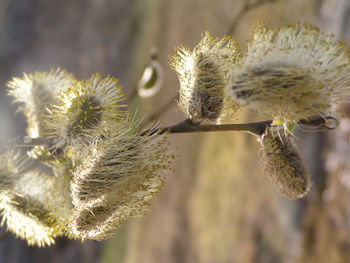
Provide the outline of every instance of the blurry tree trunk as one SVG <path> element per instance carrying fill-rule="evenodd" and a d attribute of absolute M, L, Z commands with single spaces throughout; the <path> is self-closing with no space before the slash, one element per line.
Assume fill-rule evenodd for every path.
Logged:
<path fill-rule="evenodd" d="M 309 134 L 302 136 L 302 143 L 305 147 L 304 154 L 307 160 L 307 164 L 311 169 L 314 184 L 312 188 L 311 195 L 306 199 L 304 216 L 303 221 L 303 237 L 302 250 L 300 262 L 313 262 L 317 263 L 328 262 L 349 262 L 350 254 L 349 241 L 350 243 L 350 232 L 348 222 L 350 215 L 347 207 L 350 201 L 349 190 L 346 186 L 346 181 L 343 176 L 344 173 L 350 174 L 350 167 L 344 164 L 344 157 L 346 163 L 350 162 L 349 156 L 350 153 L 348 137 L 350 133 L 347 127 L 349 119 L 342 119 L 340 127 L 333 132 L 325 133 Z M 350 41 L 350 2 L 346 0 L 326 0 L 321 2 L 319 9 L 319 23 L 324 30 L 334 33 L 337 39 Z M 344 106 L 344 115 L 348 118 L 347 112 L 350 110 Z M 338 145 L 342 145 L 341 149 Z"/>

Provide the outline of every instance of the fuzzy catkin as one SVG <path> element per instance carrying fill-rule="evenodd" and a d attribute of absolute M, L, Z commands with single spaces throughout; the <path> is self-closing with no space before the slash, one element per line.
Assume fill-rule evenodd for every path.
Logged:
<path fill-rule="evenodd" d="M 26 240 L 29 245 L 45 246 L 54 244 L 57 236 L 63 235 L 68 220 L 72 213 L 72 203 L 69 191 L 69 187 L 70 175 L 66 173 L 55 172 L 56 176 L 44 173 L 38 170 L 34 169 L 23 172 L 15 180 L 11 189 L 0 193 L 0 207 L 2 219 L 1 224 L 2 226 L 6 225 L 7 229 L 20 238 Z"/>
<path fill-rule="evenodd" d="M 46 133 L 44 135 L 49 138 L 52 144 L 50 150 L 55 153 L 70 150 L 78 151 L 92 143 L 96 137 L 100 136 L 104 132 L 128 114 L 123 103 L 124 97 L 122 89 L 118 84 L 118 80 L 111 77 L 102 78 L 99 74 L 95 74 L 89 79 L 85 81 L 80 81 L 63 91 L 59 94 L 57 104 L 51 105 L 48 113 L 45 117 L 44 121 Z"/>
<path fill-rule="evenodd" d="M 239 59 L 238 46 L 235 40 L 227 36 L 221 39 L 212 37 L 208 32 L 204 33 L 201 40 L 192 51 L 182 46 L 177 48 L 175 54 L 170 56 L 170 64 L 177 73 L 180 83 L 180 93 L 179 106 L 189 119 L 199 122 L 205 120 L 219 123 L 228 116 L 232 117 L 237 109 L 237 105 L 230 100 L 226 100 L 225 91 L 225 87 L 227 83 L 227 74 L 231 67 Z"/>
<path fill-rule="evenodd" d="M 71 194 L 74 207 L 72 216 L 69 221 L 67 232 L 70 237 L 83 240 L 87 239 L 102 240 L 108 238 L 127 218 L 142 215 L 146 212 L 149 206 L 149 202 L 159 194 L 164 180 L 163 173 L 170 169 L 171 157 L 167 152 L 166 134 L 149 133 L 138 129 L 140 122 L 131 118 L 126 118 L 115 128 L 111 134 L 106 133 L 80 155 L 84 157 L 82 162 L 73 172 L 73 177 L 71 183 Z"/>
<path fill-rule="evenodd" d="M 33 137 L 37 137 L 42 136 L 45 131 L 44 122 L 44 116 L 47 112 L 46 109 L 50 104 L 54 104 L 58 102 L 57 95 L 60 92 L 67 89 L 76 84 L 77 81 L 72 74 L 58 68 L 57 69 L 53 69 L 49 72 L 36 72 L 32 74 L 24 74 L 22 78 L 15 77 L 7 83 L 8 89 L 7 94 L 14 97 L 13 101 L 20 104 L 17 111 L 21 111 L 26 116 L 28 125 L 27 130 L 28 136 Z"/>
<path fill-rule="evenodd" d="M 263 113 L 272 116 L 276 121 L 286 124 L 313 116 L 323 116 L 332 110 L 332 106 L 345 101 L 346 96 L 350 94 L 350 77 L 348 73 L 350 69 L 350 56 L 343 43 L 334 41 L 334 35 L 325 33 L 315 26 L 304 24 L 297 24 L 278 28 L 259 25 L 255 30 L 252 38 L 248 43 L 246 52 L 240 61 L 233 66 L 230 72 L 230 79 L 229 84 L 226 88 L 227 93 L 233 101 L 243 107 L 254 110 L 258 113 Z"/>
<path fill-rule="evenodd" d="M 56 226 L 57 226 L 57 219 L 38 201 L 14 192 L 3 194 L 2 193 L 0 205 L 2 219 L 1 226 L 6 225 L 8 231 L 13 232 L 18 237 L 27 241 L 28 245 L 33 245 L 42 246 L 54 244 L 54 237 L 58 234 Z"/>
<path fill-rule="evenodd" d="M 304 197 L 307 193 L 309 189 L 310 177 L 306 167 L 297 150 L 292 142 L 290 137 L 285 135 L 275 136 L 269 131 L 262 136 L 261 141 L 262 147 L 259 153 L 260 160 L 261 166 L 262 164 L 264 174 L 271 179 L 272 183 L 276 185 L 281 195 L 293 200 L 299 198 Z"/>

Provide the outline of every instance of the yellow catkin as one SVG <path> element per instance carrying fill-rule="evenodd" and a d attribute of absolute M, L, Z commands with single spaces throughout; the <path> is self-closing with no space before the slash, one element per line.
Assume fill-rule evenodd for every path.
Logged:
<path fill-rule="evenodd" d="M 54 244 L 56 236 L 64 235 L 67 222 L 72 213 L 72 208 L 71 199 L 69 193 L 69 188 L 70 174 L 61 174 L 61 176 L 54 176 L 43 173 L 37 170 L 29 170 L 24 173 L 16 180 L 13 188 L 5 192 L 0 192 L 0 207 L 2 218 L 1 224 L 6 226 L 8 231 L 12 232 L 18 237 L 27 241 L 28 245 L 44 246 Z"/>
<path fill-rule="evenodd" d="M 350 94 L 350 77 L 348 73 L 350 69 L 350 59 L 343 43 L 334 41 L 334 36 L 323 32 L 317 27 L 306 24 L 302 25 L 296 24 L 279 28 L 259 25 L 254 32 L 253 37 L 248 43 L 247 51 L 239 63 L 231 68 L 229 85 L 225 88 L 227 93 L 235 103 L 261 113 L 269 114 L 276 120 L 286 123 L 296 121 L 316 115 L 322 116 L 331 110 L 331 106 L 345 100 L 345 96 Z"/>
<path fill-rule="evenodd" d="M 53 105 L 49 108 L 49 113 L 45 117 L 46 136 L 52 141 L 51 151 L 58 153 L 68 148 L 77 149 L 83 148 L 88 145 L 101 133 L 107 130 L 127 114 L 125 107 L 122 103 L 124 99 L 122 88 L 118 85 L 118 81 L 111 77 L 102 78 L 100 75 L 96 74 L 86 81 L 80 81 L 75 85 L 59 94 L 59 100 L 57 104 Z"/>
<path fill-rule="evenodd" d="M 18 111 L 21 111 L 26 116 L 27 122 L 27 135 L 34 138 L 44 136 L 47 132 L 44 122 L 44 117 L 47 113 L 47 107 L 52 104 L 56 104 L 58 101 L 57 95 L 61 92 L 70 88 L 75 85 L 77 81 L 72 74 L 58 68 L 57 69 L 53 69 L 49 72 L 37 72 L 30 74 L 24 73 L 22 78 L 16 77 L 11 80 L 7 83 L 8 88 L 7 92 L 10 96 L 14 97 L 13 101 L 19 104 Z M 44 147 L 38 146 L 32 149 L 29 154 L 32 158 L 38 159 L 49 155 L 47 151 Z"/>
<path fill-rule="evenodd" d="M 262 136 L 261 141 L 262 147 L 259 153 L 260 160 L 261 166 L 262 164 L 264 174 L 270 178 L 274 185 L 276 185 L 281 195 L 282 195 L 289 199 L 295 199 L 303 197 L 306 195 L 309 189 L 310 180 L 310 176 L 302 160 L 289 135 L 282 135 L 276 136 L 271 133 L 271 131 L 268 131 Z"/>
<path fill-rule="evenodd" d="M 53 69 L 49 72 L 36 72 L 32 74 L 23 74 L 22 78 L 15 77 L 7 83 L 8 89 L 7 94 L 14 97 L 13 101 L 20 104 L 18 110 L 22 112 L 27 118 L 28 127 L 27 130 L 28 136 L 33 137 L 43 136 L 44 129 L 43 124 L 43 117 L 46 112 L 46 108 L 48 105 L 58 103 L 57 94 L 64 90 L 66 90 L 76 83 L 77 81 L 72 74 L 58 68 L 59 69 Z"/>
<path fill-rule="evenodd" d="M 235 112 L 238 106 L 225 98 L 225 93 L 224 89 L 227 83 L 227 73 L 236 62 L 239 56 L 238 49 L 238 43 L 228 36 L 221 38 L 214 38 L 206 31 L 201 40 L 192 51 L 182 46 L 177 48 L 175 54 L 170 56 L 170 64 L 177 73 L 180 81 L 180 95 L 179 106 L 189 119 L 196 121 L 208 120 L 214 122 L 220 122 L 223 117 L 230 116 Z"/>
<path fill-rule="evenodd" d="M 74 213 L 68 225 L 68 235 L 73 238 L 102 240 L 110 236 L 127 218 L 144 214 L 148 209 L 150 200 L 160 193 L 164 178 L 163 173 L 170 169 L 171 156 L 166 153 L 167 145 L 165 136 L 157 133 L 151 134 L 146 134 L 138 129 L 138 121 L 127 118 L 118 126 L 114 130 L 113 134 L 105 134 L 102 139 L 98 140 L 82 154 L 83 162 L 74 170 L 71 185 L 71 191 L 74 208 Z"/>

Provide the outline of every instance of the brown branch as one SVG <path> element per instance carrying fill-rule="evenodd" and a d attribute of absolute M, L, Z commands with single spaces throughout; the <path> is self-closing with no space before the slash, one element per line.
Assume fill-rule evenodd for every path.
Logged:
<path fill-rule="evenodd" d="M 261 136 L 265 131 L 267 127 L 272 127 L 273 120 L 249 123 L 231 124 L 227 124 L 219 125 L 215 124 L 209 125 L 200 125 L 200 123 L 195 123 L 189 119 L 183 121 L 171 126 L 147 130 L 141 134 L 142 136 L 155 134 L 156 133 L 162 134 L 167 133 L 171 134 L 182 133 L 209 132 L 238 131 L 250 133 L 254 135 Z M 335 129 L 339 124 L 338 120 L 330 116 L 320 117 L 322 116 L 314 116 L 298 121 L 298 124 L 302 129 L 312 131 L 316 127 L 318 131 L 324 129 L 329 130 Z M 48 147 L 50 144 L 48 139 L 44 137 L 32 138 L 25 136 L 21 136 L 15 139 L 12 139 L 0 145 L 0 149 L 19 147 L 23 148 L 43 145 Z"/>
<path fill-rule="evenodd" d="M 250 133 L 254 135 L 261 136 L 265 131 L 267 127 L 271 127 L 273 120 L 270 120 L 258 122 L 237 124 L 211 125 L 201 125 L 195 124 L 190 120 L 187 119 L 179 123 L 171 126 L 155 129 L 149 130 L 143 133 L 143 135 L 148 134 L 153 134 L 157 132 L 161 134 L 166 133 L 172 134 L 181 133 L 208 132 L 233 131 L 237 131 L 246 132 Z M 307 126 L 316 126 L 320 128 L 328 129 L 334 129 L 333 122 L 329 128 L 329 121 L 336 120 L 332 117 L 323 117 L 315 116 L 308 119 L 301 120 L 297 123 Z"/>
<path fill-rule="evenodd" d="M 263 134 L 265 130 L 272 122 L 272 120 L 265 121 L 252 123 L 233 124 L 215 125 L 216 124 L 210 125 L 200 125 L 194 124 L 189 120 L 187 119 L 175 125 L 151 130 L 145 132 L 144 134 L 153 134 L 157 132 L 161 134 L 166 133 L 172 134 L 181 133 L 207 132 L 233 131 L 239 131 L 248 132 L 259 136 Z"/>
<path fill-rule="evenodd" d="M 149 129 L 140 134 L 143 136 L 150 135 L 157 133 L 162 134 L 166 133 L 170 134 L 185 133 L 212 132 L 237 131 L 246 132 L 260 137 L 265 131 L 267 127 L 272 127 L 273 120 L 249 123 L 215 125 L 217 124 L 207 125 L 200 125 L 200 123 L 194 123 L 191 119 L 187 119 L 172 126 Z M 298 125 L 304 130 L 314 131 L 315 126 L 318 131 L 323 129 L 330 130 L 335 129 L 339 124 L 338 120 L 330 116 L 323 117 L 317 116 L 312 116 L 312 117 L 298 121 Z M 20 147 L 24 148 L 38 146 L 42 145 L 48 147 L 50 144 L 48 139 L 44 137 L 32 138 L 25 136 L 21 136 L 15 139 L 12 139 L 0 145 L 0 150 L 8 148 Z"/>
<path fill-rule="evenodd" d="M 194 132 L 204 132 L 227 131 L 240 131 L 249 132 L 253 134 L 260 135 L 263 133 L 267 126 L 268 126 L 273 122 L 270 120 L 268 121 L 259 122 L 253 123 L 234 124 L 214 125 L 196 125 L 192 124 L 187 121 L 178 124 L 164 129 L 166 131 L 169 133 L 182 133 L 187 132 L 185 133 Z"/>

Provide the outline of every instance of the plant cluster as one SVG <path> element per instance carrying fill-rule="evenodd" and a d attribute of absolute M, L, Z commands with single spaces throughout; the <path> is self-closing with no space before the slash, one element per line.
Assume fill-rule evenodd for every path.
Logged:
<path fill-rule="evenodd" d="M 23 144 L 35 145 L 36 139 L 41 138 L 42 145 L 37 145 L 25 154 L 19 151 L 11 150 L 1 155 L 0 166 L 1 173 L 0 206 L 3 218 L 2 224 L 6 224 L 8 229 L 32 245 L 44 246 L 54 243 L 54 238 L 61 235 L 80 240 L 90 239 L 101 240 L 107 238 L 127 217 L 144 215 L 150 202 L 159 192 L 164 180 L 163 173 L 170 168 L 171 155 L 167 153 L 166 135 L 155 131 L 156 126 L 141 128 L 140 121 L 127 110 L 124 101 L 124 96 L 117 80 L 110 77 L 103 78 L 97 74 L 84 81 L 77 81 L 73 75 L 58 69 L 47 73 L 24 74 L 23 78 L 14 78 L 8 84 L 8 94 L 14 97 L 14 101 L 20 103 L 19 111 L 23 112 L 27 118 L 28 127 L 27 131 L 28 135 L 23 138 Z"/>
<path fill-rule="evenodd" d="M 150 202 L 161 190 L 164 180 L 164 172 L 170 169 L 172 156 L 167 150 L 166 136 L 171 133 L 226 130 L 247 131 L 256 135 L 261 143 L 260 158 L 264 173 L 269 176 L 282 195 L 290 199 L 295 199 L 305 196 L 309 188 L 310 176 L 293 142 L 293 127 L 298 123 L 301 127 L 332 128 L 337 120 L 329 116 L 350 92 L 350 58 L 343 44 L 334 42 L 334 36 L 326 34 L 314 26 L 298 24 L 279 28 L 259 25 L 254 32 L 245 52 L 241 53 L 237 42 L 229 36 L 214 39 L 207 31 L 193 50 L 180 46 L 170 58 L 170 64 L 177 73 L 180 81 L 179 106 L 186 116 L 186 120 L 177 125 L 165 128 L 149 125 L 144 127 L 139 119 L 129 112 L 125 104 L 123 92 L 116 79 L 95 74 L 88 80 L 79 81 L 71 74 L 59 69 L 44 73 L 24 74 L 22 78 L 14 78 L 8 82 L 8 93 L 19 105 L 18 110 L 27 117 L 27 135 L 14 141 L 14 145 L 30 147 L 29 151 L 8 150 L 0 156 L 0 207 L 2 215 L 2 225 L 6 224 L 8 229 L 31 245 L 45 246 L 54 243 L 54 238 L 61 235 L 80 240 L 90 239 L 101 240 L 108 238 L 128 217 L 141 216 L 146 212 Z M 139 94 L 145 97 L 151 96 L 159 90 L 164 72 L 154 56 L 138 84 Z M 234 122 L 237 109 L 253 110 L 258 114 L 271 115 L 272 121 L 246 124 L 221 124 Z"/>

